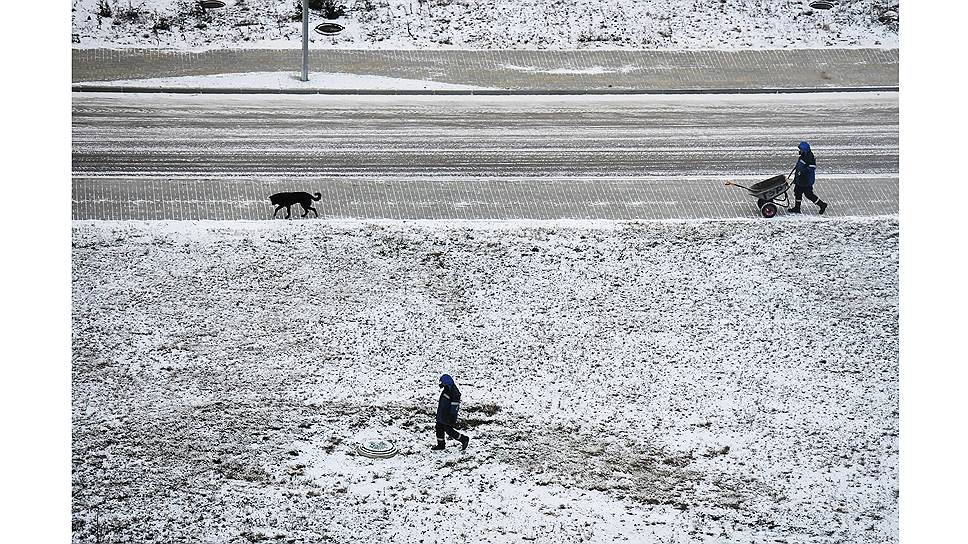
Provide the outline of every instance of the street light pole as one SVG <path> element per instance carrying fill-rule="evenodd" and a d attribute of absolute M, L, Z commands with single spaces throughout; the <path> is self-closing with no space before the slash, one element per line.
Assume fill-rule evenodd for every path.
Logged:
<path fill-rule="evenodd" d="M 308 82 L 308 41 L 309 15 L 308 0 L 302 0 L 302 68 L 301 81 Z"/>

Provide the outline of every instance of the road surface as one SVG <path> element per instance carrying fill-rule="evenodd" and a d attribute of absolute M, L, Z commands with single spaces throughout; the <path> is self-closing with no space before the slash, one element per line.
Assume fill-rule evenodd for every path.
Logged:
<path fill-rule="evenodd" d="M 324 197 L 315 205 L 321 217 L 419 219 L 654 219 L 756 217 L 755 202 L 742 190 L 723 186 L 725 181 L 753 182 L 790 170 L 796 159 L 796 144 L 804 138 L 813 144 L 819 165 L 816 192 L 831 203 L 830 215 L 884 215 L 898 212 L 898 93 L 701 96 L 457 97 L 73 94 L 72 103 L 73 219 L 269 219 L 273 210 L 267 195 L 280 191 L 319 191 Z"/>

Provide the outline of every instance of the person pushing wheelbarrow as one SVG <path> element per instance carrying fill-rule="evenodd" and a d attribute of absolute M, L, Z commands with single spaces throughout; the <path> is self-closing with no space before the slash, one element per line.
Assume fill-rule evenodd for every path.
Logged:
<path fill-rule="evenodd" d="M 800 156 L 793 170 L 788 174 L 780 174 L 763 181 L 758 182 L 750 186 L 745 186 L 731 180 L 725 182 L 725 185 L 739 187 L 747 190 L 749 194 L 757 199 L 757 205 L 763 217 L 769 218 L 775 217 L 778 211 L 778 205 L 789 205 L 789 189 L 793 186 L 795 202 L 793 206 L 786 209 L 791 213 L 801 213 L 801 202 L 804 195 L 819 207 L 819 213 L 823 214 L 829 205 L 820 199 L 813 191 L 815 180 L 816 161 L 808 143 L 804 141 L 799 143 Z M 795 175 L 792 184 L 789 179 L 790 175 Z"/>
<path fill-rule="evenodd" d="M 787 209 L 789 213 L 801 213 L 801 202 L 804 195 L 819 207 L 819 214 L 824 214 L 828 204 L 820 199 L 813 191 L 813 187 L 815 182 L 816 160 L 808 142 L 802 141 L 798 144 L 799 154 L 799 158 L 795 166 L 794 187 L 794 196 L 795 202 L 793 206 Z"/>

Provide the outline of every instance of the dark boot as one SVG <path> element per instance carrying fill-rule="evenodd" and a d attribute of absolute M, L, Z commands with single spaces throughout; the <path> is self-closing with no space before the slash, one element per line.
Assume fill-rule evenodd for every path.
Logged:
<path fill-rule="evenodd" d="M 436 445 L 431 448 L 431 450 L 435 451 L 444 450 L 445 446 L 444 442 L 438 442 Z"/>
<path fill-rule="evenodd" d="M 793 207 L 788 208 L 788 212 L 790 213 L 794 213 L 798 214 L 801 213 L 801 201 L 797 200 L 799 201 L 796 201 Z"/>
<path fill-rule="evenodd" d="M 816 204 L 818 205 L 819 209 L 819 214 L 823 215 L 828 205 L 827 203 L 821 200 L 818 200 Z"/>
<path fill-rule="evenodd" d="M 460 450 L 462 451 L 466 450 L 467 447 L 469 442 L 469 436 L 465 435 L 464 435 L 458 440 L 461 444 L 461 446 Z"/>

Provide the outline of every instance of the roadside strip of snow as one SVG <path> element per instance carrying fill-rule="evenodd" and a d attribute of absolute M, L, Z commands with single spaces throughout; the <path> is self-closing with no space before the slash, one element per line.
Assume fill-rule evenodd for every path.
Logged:
<path fill-rule="evenodd" d="M 831 223 L 872 224 L 898 220 L 897 213 L 877 216 L 848 216 L 826 217 L 810 215 L 783 215 L 767 220 L 758 217 L 742 218 L 709 218 L 629 220 L 595 219 L 452 219 L 371 219 L 325 218 L 289 221 L 275 220 L 76 220 L 71 223 L 76 227 L 125 229 L 133 226 L 137 228 L 149 228 L 157 232 L 186 233 L 209 229 L 223 230 L 227 228 L 249 231 L 267 231 L 290 228 L 296 224 L 312 224 L 341 229 L 356 229 L 373 226 L 384 228 L 404 229 L 409 228 L 432 229 L 507 230 L 544 228 L 581 229 L 608 231 L 637 225 L 660 224 L 707 224 L 712 223 L 735 224 L 770 224 Z"/>
<path fill-rule="evenodd" d="M 83 82 L 83 85 L 109 87 L 173 88 L 226 89 L 307 89 L 396 90 L 484 90 L 486 87 L 371 75 L 337 73 L 313 72 L 309 74 L 309 81 L 303 82 L 295 72 L 263 72 L 219 74 L 200 76 L 184 76 L 106 81 Z"/>
<path fill-rule="evenodd" d="M 696 182 L 701 183 L 735 181 L 746 182 L 762 180 L 770 176 L 766 174 L 739 174 L 726 176 L 711 173 L 691 175 L 595 176 L 546 176 L 541 181 L 595 182 L 602 181 L 631 180 L 639 183 Z M 125 172 L 125 179 L 143 179 L 198 180 L 198 175 L 194 173 L 184 174 L 172 174 L 165 170 L 142 170 L 136 175 Z M 847 174 L 836 174 L 824 173 L 823 180 L 899 180 L 899 173 Z M 367 175 L 366 180 L 392 182 L 412 182 L 431 181 L 441 178 L 430 175 L 391 175 Z M 85 172 L 82 176 L 87 179 L 115 178 L 118 174 L 109 170 L 95 173 Z M 211 173 L 205 172 L 205 180 L 224 179 L 238 180 L 238 173 Z M 493 176 L 472 176 L 456 175 L 449 178 L 463 182 L 486 181 L 492 180 Z M 275 181 L 279 179 L 279 175 L 260 175 L 252 173 L 245 178 L 254 181 Z M 307 179 L 315 180 L 319 177 L 311 173 L 287 172 L 287 179 Z M 535 177 L 525 176 L 502 176 L 502 181 L 511 182 L 524 182 L 533 181 Z M 265 147 L 258 150 L 264 151 Z"/>
<path fill-rule="evenodd" d="M 510 70 L 534 73 L 581 75 L 594 75 L 610 73 L 629 73 L 634 71 L 643 69 L 643 67 L 637 67 L 633 65 L 626 65 L 619 68 L 608 68 L 600 66 L 594 66 L 586 68 L 566 68 L 544 69 L 532 66 L 521 66 L 510 64 L 504 64 L 503 67 Z"/>
<path fill-rule="evenodd" d="M 685 103 L 708 104 L 715 107 L 736 104 L 790 103 L 811 106 L 822 102 L 825 106 L 880 101 L 896 102 L 899 98 L 899 91 L 874 91 L 870 92 L 755 93 L 733 94 L 729 93 L 713 94 L 639 94 L 633 95 L 611 94 L 559 95 L 524 95 L 502 96 L 477 95 L 463 96 L 429 95 L 407 95 L 406 103 L 450 103 L 462 105 L 475 104 L 527 104 L 534 103 L 545 105 L 557 103 L 566 106 L 579 106 L 583 109 L 591 108 L 598 104 L 626 104 L 631 105 L 656 103 L 676 106 Z M 355 103 L 399 104 L 401 100 L 399 96 L 383 95 L 347 94 L 336 97 L 325 95 L 278 95 L 270 94 L 259 98 L 265 101 L 308 101 L 312 102 L 335 101 L 349 106 Z M 106 92 L 99 96 L 106 98 L 124 98 L 129 101 L 139 100 L 154 104 L 160 99 L 156 96 L 148 94 Z M 222 103 L 247 102 L 252 98 L 236 95 L 227 94 L 208 98 Z M 193 101 L 207 98 L 184 94 L 172 94 L 163 100 Z M 74 82 L 75 85 L 97 85 L 119 83 L 119 81 L 101 82 L 85 82 Z M 141 86 L 146 79 L 122 80 L 134 86 Z M 811 126 L 805 125 L 801 130 L 809 130 Z M 214 77 L 210 76 L 190 76 L 195 77 Z"/>

